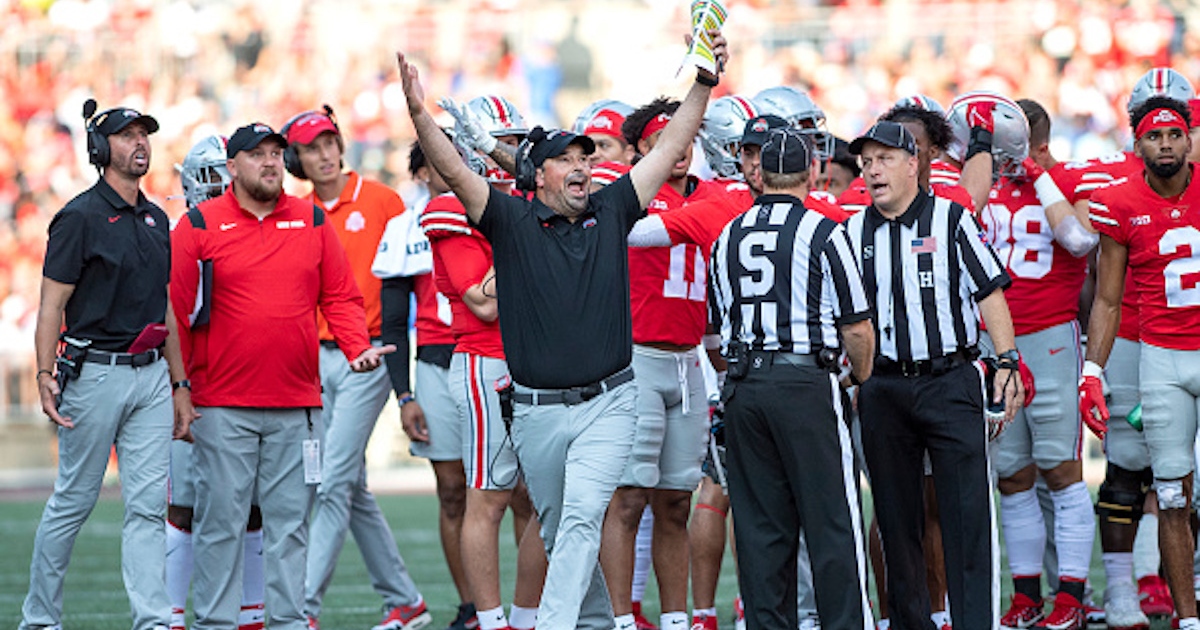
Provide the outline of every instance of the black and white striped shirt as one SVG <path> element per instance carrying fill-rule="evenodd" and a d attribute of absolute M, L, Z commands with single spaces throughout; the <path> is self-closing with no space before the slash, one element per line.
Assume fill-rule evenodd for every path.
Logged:
<path fill-rule="evenodd" d="M 807 354 L 818 352 L 822 347 L 840 347 L 836 327 L 867 319 L 871 307 L 844 227 L 814 211 L 807 211 L 800 200 L 791 195 L 762 195 L 746 213 L 728 223 L 713 246 L 710 276 L 710 321 L 719 326 L 724 350 L 731 340 L 742 340 L 752 349 Z"/>
<path fill-rule="evenodd" d="M 983 231 L 971 213 L 958 204 L 922 189 L 905 213 L 894 220 L 885 219 L 873 205 L 848 220 L 846 226 L 863 274 L 864 283 L 874 302 L 878 354 L 893 360 L 923 360 L 940 357 L 977 344 L 979 325 L 976 304 L 997 289 L 1007 288 L 1012 282 L 995 254 L 983 239 Z"/>

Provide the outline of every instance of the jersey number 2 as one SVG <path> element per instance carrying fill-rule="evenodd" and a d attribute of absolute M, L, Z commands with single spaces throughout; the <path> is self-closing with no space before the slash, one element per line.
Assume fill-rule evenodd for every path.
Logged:
<path fill-rule="evenodd" d="M 1191 253 L 1190 257 L 1176 259 L 1167 264 L 1164 270 L 1165 288 L 1165 295 L 1168 307 L 1172 308 L 1200 306 L 1200 230 L 1194 227 L 1188 226 L 1167 230 L 1159 241 L 1159 254 L 1165 256 L 1174 254 L 1184 247 L 1190 248 Z M 1185 287 L 1185 282 L 1191 285 Z"/>

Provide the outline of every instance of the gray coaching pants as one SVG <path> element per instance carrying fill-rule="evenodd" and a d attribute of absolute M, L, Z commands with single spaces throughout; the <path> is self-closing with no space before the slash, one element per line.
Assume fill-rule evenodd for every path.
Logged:
<path fill-rule="evenodd" d="M 165 524 L 167 473 L 174 412 L 165 360 L 144 367 L 116 366 L 85 362 L 80 378 L 67 384 L 59 411 L 74 421 L 75 429 L 57 428 L 59 464 L 53 495 L 48 500 L 36 533 L 30 569 L 30 587 L 22 609 L 21 630 L 61 624 L 64 580 L 75 538 L 94 507 L 100 491 L 111 448 L 116 445 L 125 511 L 121 539 L 122 573 L 130 603 L 134 630 L 146 630 L 169 623 L 171 610 L 165 587 Z"/>
<path fill-rule="evenodd" d="M 236 629 L 242 596 L 243 540 L 253 490 L 257 482 L 264 536 L 265 607 L 272 630 L 308 630 L 303 608 L 308 533 L 307 518 L 316 486 L 305 484 L 302 451 L 303 440 L 322 435 L 320 409 L 285 409 L 206 407 L 197 409 L 203 416 L 193 423 L 196 493 L 193 534 L 195 563 L 192 595 L 196 617 L 193 630 Z"/>
<path fill-rule="evenodd" d="M 323 391 L 322 480 L 318 488 L 312 519 L 307 561 L 306 613 L 318 618 L 326 590 L 331 582 L 348 531 L 352 533 L 363 557 L 374 588 L 383 598 L 387 608 L 415 604 L 421 596 L 407 570 L 389 526 L 366 482 L 365 450 L 378 418 L 392 390 L 386 367 L 363 373 L 353 373 L 341 349 L 321 347 L 320 352 L 320 369 Z"/>
<path fill-rule="evenodd" d="M 637 388 L 633 380 L 578 405 L 515 405 L 512 436 L 530 496 L 537 511 L 549 561 L 537 622 L 539 630 L 569 630 L 579 628 L 612 629 L 614 623 L 606 586 L 598 561 L 602 525 L 609 502 L 627 463 L 636 427 Z M 532 391 L 517 385 L 517 392 Z"/>

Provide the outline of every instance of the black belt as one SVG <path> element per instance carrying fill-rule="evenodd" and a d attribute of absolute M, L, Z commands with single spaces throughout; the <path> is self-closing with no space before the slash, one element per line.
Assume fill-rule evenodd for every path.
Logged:
<path fill-rule="evenodd" d="M 541 405 L 556 405 L 560 404 L 573 405 L 588 401 L 602 393 L 609 391 L 632 380 L 635 376 L 632 368 L 628 367 L 600 381 L 582 386 L 556 390 L 536 390 L 528 392 L 517 391 L 513 393 L 513 401 L 520 404 Z"/>
<path fill-rule="evenodd" d="M 320 346 L 324 348 L 329 349 L 336 350 L 340 348 L 336 340 L 320 340 Z M 382 339 L 379 337 L 372 337 L 370 340 L 373 343 L 378 342 Z"/>
<path fill-rule="evenodd" d="M 749 355 L 749 361 L 751 369 L 764 367 L 780 363 L 803 367 L 820 367 L 818 355 L 812 354 L 799 354 L 781 351 L 751 351 Z"/>
<path fill-rule="evenodd" d="M 117 353 L 89 348 L 84 358 L 85 362 L 113 365 L 128 365 L 134 367 L 140 367 L 152 364 L 162 358 L 161 350 L 153 349 L 137 354 Z"/>
<path fill-rule="evenodd" d="M 874 375 L 893 376 L 897 375 L 912 378 L 920 376 L 939 376 L 946 373 L 963 364 L 972 361 L 979 356 L 978 350 L 973 347 L 967 349 L 959 350 L 950 354 L 930 359 L 914 361 L 910 360 L 897 361 L 881 356 L 876 357 L 874 361 Z"/>

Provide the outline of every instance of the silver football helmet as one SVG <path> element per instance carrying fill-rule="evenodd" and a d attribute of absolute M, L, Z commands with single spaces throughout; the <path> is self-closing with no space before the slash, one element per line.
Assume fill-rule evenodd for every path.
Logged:
<path fill-rule="evenodd" d="M 1132 116 L 1134 110 L 1150 98 L 1154 96 L 1164 96 L 1187 103 L 1191 99 L 1196 98 L 1196 92 L 1188 80 L 1180 73 L 1170 68 L 1156 67 L 1145 73 L 1135 84 L 1131 92 L 1127 106 L 1127 112 Z"/>
<path fill-rule="evenodd" d="M 741 178 L 739 154 L 740 144 L 747 122 L 759 115 L 758 110 L 750 99 L 741 96 L 727 95 L 715 100 L 709 104 L 698 134 L 702 150 L 709 166 L 719 176 L 725 178 Z"/>
<path fill-rule="evenodd" d="M 834 153 L 834 136 L 826 130 L 826 115 L 805 92 L 788 86 L 777 86 L 760 91 L 752 100 L 758 108 L 760 114 L 775 114 L 785 119 L 793 126 L 808 134 L 813 142 L 815 157 L 820 161 L 831 159 Z"/>
<path fill-rule="evenodd" d="M 905 107 L 936 112 L 944 117 L 945 115 L 945 110 L 937 101 L 925 95 L 919 94 L 914 94 L 897 100 L 893 107 Z"/>
<path fill-rule="evenodd" d="M 456 127 L 448 127 L 443 129 L 451 140 L 453 144 L 463 161 L 472 171 L 481 176 L 487 176 L 488 167 L 484 159 L 472 148 L 467 145 L 461 136 Z"/>
<path fill-rule="evenodd" d="M 952 139 L 946 153 L 959 164 L 964 161 L 970 137 L 970 126 L 967 119 L 967 110 L 971 104 L 981 101 L 991 101 L 996 104 L 992 113 L 994 126 L 992 149 L 994 177 L 1019 177 L 1025 175 L 1022 163 L 1029 154 L 1029 125 L 1022 109 L 1014 101 L 995 92 L 975 91 L 960 96 L 952 102 L 947 116 L 952 132 Z"/>
<path fill-rule="evenodd" d="M 193 208 L 205 201 L 220 196 L 232 181 L 226 166 L 227 156 L 226 152 L 227 138 L 221 135 L 211 135 L 202 139 L 191 148 L 181 164 L 176 165 L 188 207 Z"/>
<path fill-rule="evenodd" d="M 610 111 L 624 118 L 635 111 L 633 107 L 621 101 L 610 99 L 603 99 L 593 103 L 583 110 L 575 120 L 571 128 L 572 132 L 578 134 L 583 134 L 593 121 L 605 111 Z M 620 129 L 616 128 L 615 132 L 620 135 Z"/>
<path fill-rule="evenodd" d="M 529 129 L 523 117 L 512 103 L 503 97 L 496 95 L 485 95 L 473 99 L 467 103 L 467 107 L 481 122 L 484 129 L 494 137 L 511 135 L 523 137 L 529 133 Z"/>

